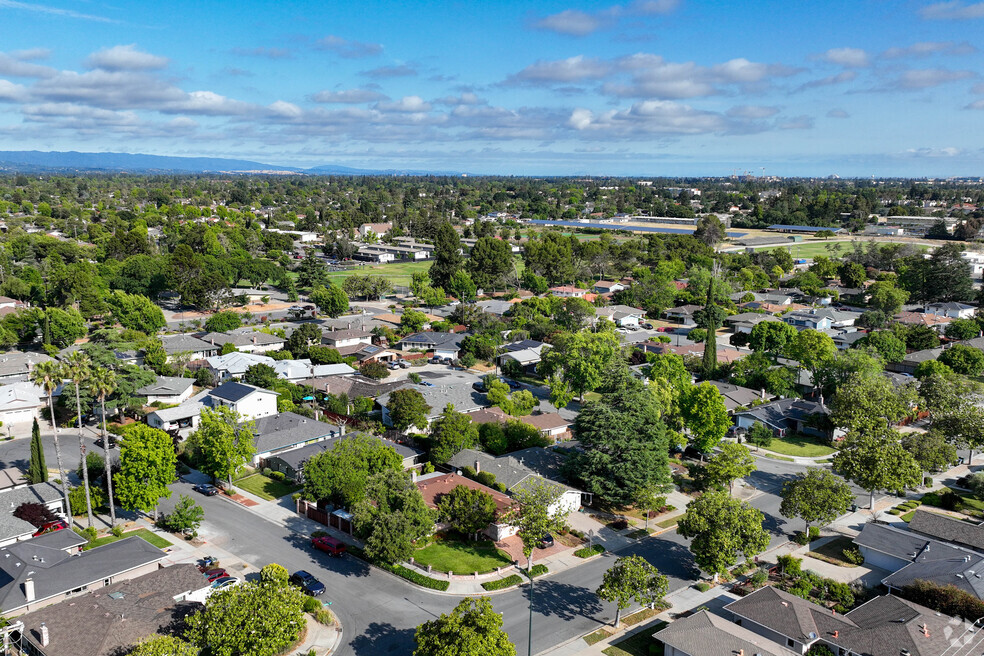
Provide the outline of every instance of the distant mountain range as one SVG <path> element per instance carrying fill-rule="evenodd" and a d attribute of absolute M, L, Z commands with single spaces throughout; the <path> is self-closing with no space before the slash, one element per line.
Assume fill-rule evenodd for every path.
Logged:
<path fill-rule="evenodd" d="M 189 173 L 253 173 L 319 175 L 376 175 L 380 176 L 419 175 L 460 175 L 456 172 L 401 169 L 371 170 L 328 164 L 306 169 L 295 167 L 274 165 L 246 160 L 220 158 L 163 156 L 144 154 L 116 153 L 104 153 L 21 151 L 0 151 L 0 172 L 53 172 L 76 171 L 80 172 Z"/>

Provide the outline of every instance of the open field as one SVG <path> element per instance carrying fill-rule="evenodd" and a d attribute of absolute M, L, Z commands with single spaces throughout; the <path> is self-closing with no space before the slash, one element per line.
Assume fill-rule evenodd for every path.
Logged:
<path fill-rule="evenodd" d="M 388 279 L 393 286 L 409 286 L 413 273 L 426 272 L 430 267 L 434 260 L 422 260 L 424 261 L 400 262 L 381 264 L 375 264 L 365 263 L 354 266 L 344 271 L 333 271 L 327 273 L 327 277 L 333 282 L 340 285 L 346 278 L 356 275 L 379 275 Z M 517 255 L 514 259 L 516 270 L 521 275 L 524 269 L 523 259 Z M 296 281 L 297 276 L 296 272 L 289 272 Z"/>

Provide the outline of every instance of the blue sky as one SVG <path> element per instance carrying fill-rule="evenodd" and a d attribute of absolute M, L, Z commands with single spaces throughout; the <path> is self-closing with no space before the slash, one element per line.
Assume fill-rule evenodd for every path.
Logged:
<path fill-rule="evenodd" d="M 623 2 L 326 1 L 262 2 L 215 0 L 142 2 L 0 0 L 0 149 L 118 151 L 174 155 L 240 157 L 280 165 L 309 166 L 322 164 L 509 174 L 727 175 L 737 170 L 779 175 L 904 176 L 982 175 L 984 165 L 984 2 L 957 0 L 756 1 L 630 0 Z"/>

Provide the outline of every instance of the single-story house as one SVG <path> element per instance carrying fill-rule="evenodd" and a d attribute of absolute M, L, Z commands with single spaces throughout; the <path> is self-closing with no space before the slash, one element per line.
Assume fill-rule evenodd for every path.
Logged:
<path fill-rule="evenodd" d="M 246 353 L 263 353 L 281 350 L 286 342 L 283 337 L 259 331 L 255 331 L 248 334 L 236 333 L 223 333 L 213 332 L 204 334 L 199 338 L 204 341 L 217 346 L 221 349 L 225 344 L 232 344 L 238 351 Z"/>
<path fill-rule="evenodd" d="M 984 525 L 977 523 L 973 524 L 956 518 L 925 510 L 920 508 L 916 510 L 909 525 L 909 530 L 920 534 L 971 548 L 980 551 L 984 551 Z"/>
<path fill-rule="evenodd" d="M 224 355 L 213 355 L 204 359 L 216 380 L 221 381 L 242 377 L 251 366 L 258 364 L 263 364 L 272 367 L 278 362 L 271 357 L 252 353 L 232 352 Z"/>
<path fill-rule="evenodd" d="M 355 374 L 355 369 L 344 363 L 324 365 L 313 365 L 310 359 L 301 360 L 278 360 L 272 366 L 278 378 L 284 379 L 293 382 L 313 377 L 323 377 Z"/>
<path fill-rule="evenodd" d="M 746 408 L 751 407 L 754 403 L 767 401 L 776 398 L 772 395 L 766 393 L 764 389 L 758 391 L 728 383 L 714 380 L 710 380 L 709 383 L 717 388 L 723 397 L 726 408 L 730 412 L 734 412 L 737 408 L 742 407 Z"/>
<path fill-rule="evenodd" d="M 686 326 L 692 326 L 697 324 L 694 318 L 695 313 L 703 308 L 697 305 L 689 304 L 687 305 L 670 308 L 664 311 L 664 316 L 669 320 L 678 322 Z"/>
<path fill-rule="evenodd" d="M 422 350 L 431 353 L 435 356 L 457 360 L 459 356 L 461 346 L 464 336 L 456 333 L 434 332 L 420 332 L 409 335 L 401 340 L 396 346 L 403 350 Z"/>
<path fill-rule="evenodd" d="M 548 292 L 553 295 L 562 298 L 583 298 L 588 292 L 588 290 L 579 288 L 572 285 L 563 285 L 549 288 Z"/>
<path fill-rule="evenodd" d="M 475 305 L 480 308 L 485 312 L 501 317 L 514 308 L 514 303 L 508 301 L 492 299 L 494 300 L 488 300 L 478 301 Z"/>
<path fill-rule="evenodd" d="M 645 316 L 645 311 L 640 309 L 624 305 L 614 305 L 596 309 L 596 318 L 605 317 L 612 321 L 618 326 L 622 327 L 629 326 L 638 327 Z"/>
<path fill-rule="evenodd" d="M 60 488 L 50 481 L 31 485 L 10 487 L 0 493 L 0 547 L 30 539 L 37 529 L 32 524 L 13 515 L 17 508 L 26 503 L 36 503 L 44 506 L 60 517 L 66 517 L 66 510 L 64 497 Z"/>
<path fill-rule="evenodd" d="M 180 404 L 188 400 L 192 396 L 194 380 L 189 378 L 158 376 L 157 380 L 153 383 L 138 389 L 133 393 L 137 396 L 146 396 L 148 405 L 157 402 L 168 404 Z"/>
<path fill-rule="evenodd" d="M 902 311 L 893 316 L 895 322 L 910 326 L 926 326 L 942 334 L 945 330 L 946 325 L 954 320 L 949 317 L 921 312 L 909 311 Z"/>
<path fill-rule="evenodd" d="M 541 435 L 554 442 L 570 440 L 572 437 L 571 428 L 573 421 L 563 418 L 560 414 L 553 412 L 536 412 L 526 416 L 520 417 L 519 420 L 533 427 L 540 431 Z"/>
<path fill-rule="evenodd" d="M 358 231 L 360 237 L 364 238 L 370 234 L 373 234 L 377 237 L 381 237 L 388 233 L 393 227 L 391 222 L 387 222 L 385 223 L 364 223 L 359 226 Z"/>
<path fill-rule="evenodd" d="M 816 426 L 829 422 L 822 421 L 831 413 L 826 406 L 815 402 L 797 398 L 784 398 L 767 403 L 734 414 L 735 426 L 748 430 L 757 422 L 761 423 L 770 428 L 779 438 L 791 433 L 802 433 L 831 439 L 835 439 L 843 434 L 843 430 L 838 428 L 821 428 Z"/>
<path fill-rule="evenodd" d="M 953 319 L 968 319 L 973 318 L 976 310 L 976 306 L 950 301 L 952 302 L 944 302 L 928 304 L 925 309 L 925 313 Z"/>
<path fill-rule="evenodd" d="M 432 386 L 424 386 L 406 382 L 400 387 L 419 391 L 431 409 L 427 413 L 428 424 L 440 416 L 448 404 L 453 404 L 456 411 L 464 413 L 468 413 L 485 407 L 487 403 L 485 394 L 478 392 L 471 387 L 473 378 L 458 374 L 431 380 Z M 393 426 L 388 409 L 388 404 L 393 392 L 387 392 L 377 398 L 377 404 L 381 407 L 383 424 L 389 426 Z"/>
<path fill-rule="evenodd" d="M 662 643 L 664 656 L 763 656 L 802 656 L 802 652 L 794 651 L 755 633 L 737 623 L 728 620 L 707 610 L 700 610 L 691 616 L 673 621 L 667 626 L 653 635 L 654 639 Z"/>
<path fill-rule="evenodd" d="M 30 373 L 37 364 L 53 360 L 50 356 L 42 353 L 30 353 L 15 351 L 0 354 L 0 382 L 6 383 L 20 381 L 27 381 Z"/>
<path fill-rule="evenodd" d="M 324 332 L 322 338 L 322 344 L 335 348 L 347 347 L 359 344 L 368 345 L 372 343 L 372 333 L 364 329 L 348 329 L 332 330 Z"/>
<path fill-rule="evenodd" d="M 255 451 L 252 464 L 257 465 L 275 453 L 296 449 L 340 435 L 342 430 L 339 426 L 299 415 L 293 412 L 282 412 L 253 420 L 254 426 L 253 430 Z"/>
<path fill-rule="evenodd" d="M 260 464 L 273 470 L 282 472 L 289 479 L 299 482 L 303 482 L 303 466 L 308 459 L 318 454 L 331 449 L 340 440 L 356 434 L 357 433 L 343 433 L 294 449 L 285 450 L 269 455 L 262 459 Z M 423 452 L 403 444 L 381 438 L 376 438 L 394 449 L 403 460 L 403 469 L 410 469 L 416 466 Z"/>
<path fill-rule="evenodd" d="M 178 334 L 161 336 L 161 342 L 170 362 L 174 361 L 179 356 L 187 355 L 190 361 L 199 360 L 218 354 L 221 347 L 202 340 L 191 334 Z"/>
<path fill-rule="evenodd" d="M 96 656 L 129 652 L 133 646 L 164 631 L 176 618 L 185 616 L 202 606 L 191 598 L 202 597 L 210 585 L 193 564 L 178 564 L 161 568 L 131 579 L 126 579 L 77 597 L 30 612 L 17 618 L 25 625 L 21 633 L 24 650 L 33 656 Z"/>
<path fill-rule="evenodd" d="M 25 613 L 108 586 L 123 580 L 138 577 L 156 570 L 168 554 L 139 537 L 126 538 L 95 549 L 79 552 L 86 540 L 66 529 L 0 548 L 0 612 L 9 617 Z"/>
<path fill-rule="evenodd" d="M 47 394 L 43 389 L 29 382 L 17 381 L 0 386 L 0 422 L 7 426 L 31 423 L 36 419 L 40 419 L 40 409 L 46 405 Z"/>
<path fill-rule="evenodd" d="M 732 330 L 736 333 L 741 333 L 750 334 L 753 328 L 760 323 L 768 321 L 780 321 L 782 320 L 770 314 L 750 312 L 746 312 L 733 315 L 725 318 L 725 323 L 731 326 Z"/>
<path fill-rule="evenodd" d="M 593 292 L 603 295 L 612 293 L 626 289 L 627 286 L 618 281 L 597 281 L 592 287 Z"/>
<path fill-rule="evenodd" d="M 405 380 L 387 381 L 380 381 L 357 374 L 349 376 L 312 377 L 301 380 L 299 384 L 310 386 L 318 391 L 335 395 L 345 394 L 351 400 L 358 397 L 375 398 L 407 384 Z"/>
<path fill-rule="evenodd" d="M 526 373 L 533 373 L 541 360 L 544 352 L 551 347 L 544 343 L 533 340 L 524 340 L 510 344 L 501 347 L 504 351 L 497 357 L 500 368 L 507 362 L 516 362 Z"/>
<path fill-rule="evenodd" d="M 798 312 L 792 312 L 781 317 L 782 321 L 800 330 L 807 329 L 819 330 L 822 331 L 831 328 L 833 324 L 831 317 L 824 314 L 818 314 L 817 311 L 802 311 Z"/>
<path fill-rule="evenodd" d="M 635 345 L 645 352 L 650 352 L 658 354 L 676 354 L 682 356 L 703 357 L 705 344 L 703 342 L 676 346 L 676 345 L 647 341 Z M 722 364 L 731 363 L 751 354 L 751 351 L 743 350 L 719 344 L 716 351 L 717 361 Z"/>
<path fill-rule="evenodd" d="M 559 453 L 546 449 L 533 447 L 501 456 L 495 456 L 473 449 L 464 449 L 449 460 L 447 464 L 458 469 L 470 466 L 477 473 L 484 472 L 494 475 L 497 482 L 504 485 L 509 495 L 535 481 L 542 482 L 557 490 L 560 494 L 558 501 L 549 508 L 550 513 L 561 512 L 568 513 L 575 512 L 582 506 L 582 498 L 585 503 L 590 503 L 590 495 L 582 492 L 561 482 L 561 469 L 564 459 Z"/>
<path fill-rule="evenodd" d="M 421 475 L 416 478 L 416 484 L 429 508 L 436 509 L 442 496 L 449 493 L 458 486 L 463 486 L 486 493 L 492 497 L 496 506 L 496 518 L 484 532 L 489 537 L 496 542 L 516 534 L 517 528 L 500 520 L 514 508 L 514 502 L 509 496 L 456 473 L 445 473 L 435 472 L 430 474 Z"/>
<path fill-rule="evenodd" d="M 858 341 L 865 338 L 868 333 L 863 331 L 852 330 L 850 331 L 843 331 L 831 336 L 834 343 L 838 350 L 846 350 L 852 347 Z"/>

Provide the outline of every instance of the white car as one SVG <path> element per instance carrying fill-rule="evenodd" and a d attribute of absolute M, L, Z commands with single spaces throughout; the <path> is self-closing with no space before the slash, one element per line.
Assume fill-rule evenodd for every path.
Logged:
<path fill-rule="evenodd" d="M 206 594 L 208 596 L 221 590 L 237 586 L 243 582 L 239 577 L 233 577 L 229 576 L 218 579 L 211 583 L 210 587 Z"/>

